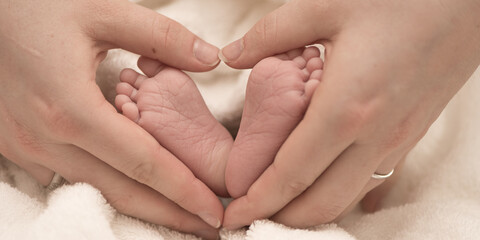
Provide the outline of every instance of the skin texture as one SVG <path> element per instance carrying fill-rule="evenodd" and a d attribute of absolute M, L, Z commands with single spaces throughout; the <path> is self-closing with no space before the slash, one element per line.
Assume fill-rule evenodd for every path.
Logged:
<path fill-rule="evenodd" d="M 119 113 L 105 100 L 95 82 L 95 73 L 98 65 L 109 49 L 119 47 L 157 60 L 166 64 L 190 71 L 209 71 L 218 64 L 218 48 L 204 42 L 179 24 L 152 11 L 125 1 L 102 0 L 98 1 L 0 1 L 0 102 L 0 153 L 25 169 L 43 184 L 49 184 L 55 171 L 71 182 L 87 182 L 100 189 L 108 201 L 122 213 L 207 238 L 216 238 L 218 230 L 211 226 L 219 227 L 223 216 L 223 207 L 212 191 L 203 183 L 197 179 L 187 167 L 140 127 Z"/>
<path fill-rule="evenodd" d="M 290 2 L 262 20 L 233 48 L 224 49 L 223 54 L 234 68 L 249 68 L 265 57 L 317 42 L 323 43 L 328 51 L 321 86 L 317 88 L 305 117 L 289 137 L 278 153 L 273 163 L 252 186 L 247 195 L 233 202 L 225 212 L 225 226 L 234 228 L 251 223 L 253 219 L 268 217 L 291 226 L 305 227 L 334 220 L 367 192 L 382 182 L 369 179 L 373 172 L 388 173 L 424 134 L 450 99 L 466 81 L 479 63 L 480 2 L 471 0 L 461 1 L 356 1 L 298 0 Z M 160 145 L 148 133 L 115 111 L 104 99 L 94 81 L 96 68 L 108 49 L 120 47 L 185 70 L 204 71 L 212 69 L 218 61 L 215 54 L 198 52 L 208 46 L 194 43 L 198 38 L 176 23 L 153 12 L 123 1 L 27 1 L 0 1 L 0 136 L 0 152 L 28 171 L 43 184 L 48 184 L 55 170 L 71 182 L 88 182 L 100 189 L 113 206 L 124 213 L 179 230 L 213 238 L 218 232 L 200 219 L 199 215 L 214 225 L 222 219 L 223 209 L 213 193 L 193 175 L 191 171 Z M 245 50 L 238 54 L 232 54 L 232 49 Z"/>
<path fill-rule="evenodd" d="M 248 81 L 244 109 L 240 126 L 235 142 L 229 133 L 213 116 L 208 109 L 192 79 L 180 70 L 166 66 L 157 61 L 143 57 L 138 66 L 146 75 L 138 73 L 131 69 L 125 69 L 120 75 L 121 82 L 117 85 L 116 107 L 125 116 L 142 127 L 194 172 L 196 176 L 218 195 L 236 197 L 244 195 L 250 186 L 271 163 L 281 145 L 302 118 L 315 89 L 321 78 L 323 62 L 320 57 L 320 50 L 314 47 L 294 49 L 286 53 L 264 59 L 254 67 Z"/>
<path fill-rule="evenodd" d="M 251 187 L 246 195 L 233 201 L 225 211 L 224 226 L 233 229 L 250 224 L 254 219 L 269 218 L 292 227 L 307 227 L 333 221 L 346 212 L 367 193 L 383 182 L 370 178 L 373 172 L 384 174 L 390 172 L 422 137 L 450 100 L 469 78 L 480 63 L 480 3 L 476 1 L 433 0 L 421 1 L 363 1 L 293 0 L 271 13 L 261 20 L 241 39 L 224 48 L 221 52 L 229 66 L 236 68 L 249 68 L 265 57 L 313 43 L 322 43 L 327 48 L 322 82 L 316 90 L 304 118 L 290 135 L 277 154 L 274 161 Z M 386 190 L 381 189 L 370 194 L 365 205 L 371 210 Z"/>
<path fill-rule="evenodd" d="M 245 195 L 250 186 L 272 162 L 280 147 L 303 116 L 315 89 L 319 83 L 321 78 L 323 62 L 320 58 L 320 51 L 315 46 L 304 49 L 296 49 L 280 55 L 264 59 L 255 65 L 250 75 L 246 90 L 246 97 L 240 127 L 228 159 L 225 182 L 230 196 L 235 198 Z"/>
<path fill-rule="evenodd" d="M 157 71 L 153 74 L 143 75 L 131 69 L 125 69 L 120 76 L 121 82 L 117 86 L 116 106 L 125 116 L 139 125 L 152 135 L 161 145 L 165 147 L 195 173 L 195 176 L 203 182 L 219 196 L 228 196 L 224 179 L 226 162 L 233 143 L 233 139 L 229 132 L 217 121 L 208 109 L 200 93 L 192 79 L 180 70 L 163 65 L 151 59 L 147 63 L 140 65 L 140 69 L 145 69 L 146 65 L 158 64 Z"/>

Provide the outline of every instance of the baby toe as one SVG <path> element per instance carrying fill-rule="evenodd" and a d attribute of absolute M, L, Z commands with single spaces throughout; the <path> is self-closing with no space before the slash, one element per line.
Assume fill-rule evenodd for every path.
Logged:
<path fill-rule="evenodd" d="M 310 76 L 310 79 L 322 80 L 321 79 L 323 73 L 323 70 L 319 69 L 314 71 L 313 71 Z"/>
<path fill-rule="evenodd" d="M 299 48 L 291 50 L 287 52 L 286 53 L 287 57 L 288 55 L 289 60 L 292 60 L 298 57 L 302 56 L 303 53 L 305 48 L 303 47 L 301 48 Z"/>
<path fill-rule="evenodd" d="M 115 108 L 116 106 L 117 110 L 121 111 L 122 110 L 122 106 L 126 103 L 131 102 L 131 99 L 127 96 L 122 94 L 115 96 Z"/>
<path fill-rule="evenodd" d="M 302 56 L 308 61 L 313 58 L 317 58 L 320 57 L 321 54 L 319 49 L 315 46 L 311 46 L 307 48 L 303 51 L 303 52 Z"/>
<path fill-rule="evenodd" d="M 306 64 L 306 68 L 308 71 L 308 72 L 312 73 L 317 70 L 319 70 L 323 68 L 323 62 L 320 58 L 316 57 L 315 58 L 311 58 Z"/>
<path fill-rule="evenodd" d="M 149 77 L 152 77 L 156 75 L 166 67 L 167 66 L 158 61 L 150 58 L 145 57 L 141 56 L 143 57 L 140 57 L 137 64 L 142 71 L 143 72 Z"/>
<path fill-rule="evenodd" d="M 138 91 L 133 87 L 129 84 L 124 82 L 120 82 L 122 83 L 117 84 L 116 91 L 118 95 L 125 95 L 131 98 L 132 100 L 136 98 L 135 97 Z"/>
<path fill-rule="evenodd" d="M 142 82 L 148 78 L 132 69 L 125 69 L 121 72 L 120 77 L 120 81 L 131 85 L 132 86 L 138 89 Z"/>
<path fill-rule="evenodd" d="M 320 83 L 320 81 L 316 79 L 310 79 L 310 80 L 306 82 L 305 87 L 305 97 L 307 98 L 308 102 L 309 103 L 315 91 L 319 85 Z"/>
<path fill-rule="evenodd" d="M 301 56 L 297 56 L 299 57 L 294 58 L 292 61 L 296 64 L 298 68 L 302 69 L 306 67 L 307 61 Z"/>
<path fill-rule="evenodd" d="M 138 122 L 140 115 L 139 110 L 136 104 L 132 102 L 126 102 L 128 103 L 123 104 L 121 109 L 124 116 L 131 120 L 135 122 Z"/>
<path fill-rule="evenodd" d="M 123 69 L 120 74 L 120 81 L 123 82 L 128 83 L 132 85 L 135 83 L 136 79 L 138 76 L 139 75 L 135 70 L 127 68 L 128 69 Z"/>

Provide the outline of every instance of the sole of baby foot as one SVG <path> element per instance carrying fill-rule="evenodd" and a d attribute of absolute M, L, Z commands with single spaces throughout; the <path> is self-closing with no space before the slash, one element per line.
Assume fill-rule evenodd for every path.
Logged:
<path fill-rule="evenodd" d="M 239 130 L 229 157 L 226 172 L 226 183 L 229 194 L 235 198 L 245 195 L 250 187 L 254 182 L 273 161 L 280 147 L 303 117 L 314 91 L 320 82 L 323 65 L 318 48 L 314 47 L 298 49 L 273 57 L 267 58 L 258 63 L 253 69 L 248 82 L 244 109 Z"/>
<path fill-rule="evenodd" d="M 124 70 L 121 75 L 121 82 L 117 86 L 117 92 L 116 105 L 126 117 L 138 124 L 153 136 L 160 144 L 171 152 L 193 171 L 196 177 L 202 181 L 220 196 L 227 196 L 227 192 L 224 179 L 226 162 L 234 140 L 229 133 L 211 114 L 195 84 L 189 76 L 177 69 L 165 67 L 154 76 L 149 78 L 132 70 Z"/>

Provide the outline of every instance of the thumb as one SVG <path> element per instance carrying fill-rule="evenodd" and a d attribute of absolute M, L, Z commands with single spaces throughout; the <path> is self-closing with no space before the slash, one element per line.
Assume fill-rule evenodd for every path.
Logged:
<path fill-rule="evenodd" d="M 337 20 L 338 16 L 332 14 L 333 4 L 326 2 L 332 2 L 327 0 L 311 1 L 294 0 L 287 3 L 269 14 L 258 22 L 248 31 L 244 37 L 230 44 L 221 50 L 221 59 L 233 68 L 251 68 L 263 58 L 315 43 L 319 41 L 331 38 L 338 28 Z"/>
<path fill-rule="evenodd" d="M 218 53 L 218 48 L 206 42 L 195 35 L 179 23 L 160 14 L 154 11 L 127 1 L 105 1 L 107 4 L 98 4 L 101 9 L 95 12 L 102 12 L 101 16 L 96 18 L 93 33 L 94 40 L 107 42 L 108 44 L 154 59 L 171 66 L 190 71 L 205 71 L 213 69 L 219 62 Z"/>

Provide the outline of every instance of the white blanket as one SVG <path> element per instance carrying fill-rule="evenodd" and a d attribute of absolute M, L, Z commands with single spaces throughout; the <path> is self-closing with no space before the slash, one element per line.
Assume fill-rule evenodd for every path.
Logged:
<path fill-rule="evenodd" d="M 266 220 L 255 222 L 248 231 L 222 232 L 223 239 L 415 239 L 480 239 L 480 142 L 480 93 L 480 68 L 451 102 L 424 138 L 408 156 L 404 169 L 398 183 L 384 201 L 383 209 L 373 214 L 366 214 L 357 209 L 338 224 L 323 225 L 309 230 L 292 229 Z M 147 240 L 172 239 L 197 239 L 193 236 L 183 234 L 137 220 L 118 213 L 108 205 L 98 190 L 86 184 L 65 185 L 53 191 L 47 190 L 9 161 L 0 158 L 0 239 L 143 239 Z M 159 1 L 140 1 L 146 6 L 152 7 L 182 23 L 211 43 L 222 46 L 239 37 L 259 18 L 279 5 L 281 1 L 239 0 L 193 0 Z M 241 110 L 248 71 L 233 71 L 222 65 L 216 71 L 206 74 L 192 74 L 203 94 L 210 109 L 219 120 L 231 128 L 237 124 Z M 107 98 L 111 100 L 114 96 L 113 87 L 117 80 L 119 70 L 124 67 L 134 67 L 137 56 L 120 51 L 116 51 L 111 54 L 98 72 L 98 82 Z"/>

